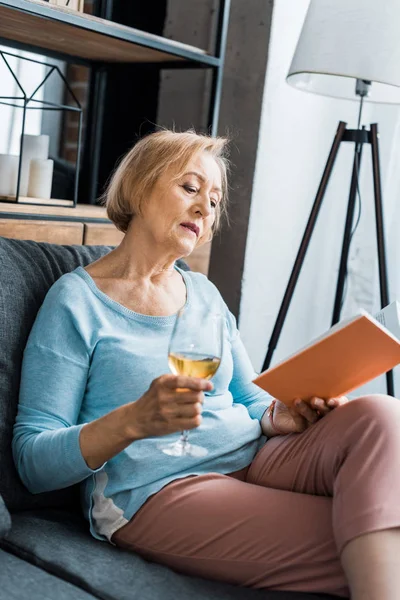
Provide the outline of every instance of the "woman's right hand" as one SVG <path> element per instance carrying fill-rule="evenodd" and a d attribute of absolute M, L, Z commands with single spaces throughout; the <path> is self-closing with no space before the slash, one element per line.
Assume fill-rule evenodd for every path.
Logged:
<path fill-rule="evenodd" d="M 204 391 L 210 391 L 214 386 L 209 380 L 179 375 L 167 374 L 159 377 L 154 380 L 145 394 L 127 407 L 131 422 L 132 439 L 140 439 L 157 436 L 161 436 L 181 431 L 194 429 L 201 424 L 201 413 L 204 400 Z"/>
<path fill-rule="evenodd" d="M 112 458 L 136 440 L 156 436 L 161 436 L 180 431 L 192 429 L 199 426 L 201 422 L 201 412 L 204 399 L 204 391 L 210 391 L 213 386 L 211 382 L 204 379 L 166 374 L 154 380 L 146 393 L 136 401 L 126 404 L 95 420 L 84 425 L 80 431 L 79 442 L 82 455 L 89 468 L 97 469 L 107 461 Z"/>

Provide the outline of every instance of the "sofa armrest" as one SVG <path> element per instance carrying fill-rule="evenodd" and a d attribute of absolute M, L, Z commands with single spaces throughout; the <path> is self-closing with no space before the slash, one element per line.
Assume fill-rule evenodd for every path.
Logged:
<path fill-rule="evenodd" d="M 0 539 L 6 536 L 6 535 L 9 531 L 11 528 L 11 517 L 1 495 L 0 496 Z"/>

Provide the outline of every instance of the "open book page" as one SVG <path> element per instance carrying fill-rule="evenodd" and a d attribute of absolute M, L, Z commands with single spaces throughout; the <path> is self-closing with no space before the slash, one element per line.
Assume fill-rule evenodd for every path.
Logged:
<path fill-rule="evenodd" d="M 400 303 L 396 300 L 385 307 L 375 314 L 373 317 L 400 340 Z M 384 373 L 382 375 L 356 389 L 347 396 L 350 400 L 367 394 L 378 393 L 387 393 L 387 383 Z M 400 367 L 394 367 L 395 373 Z M 396 373 L 395 375 L 395 382 L 396 380 Z"/>
<path fill-rule="evenodd" d="M 374 317 L 379 322 L 387 329 L 398 339 L 400 339 L 400 303 L 396 300 L 385 307 L 378 312 Z"/>

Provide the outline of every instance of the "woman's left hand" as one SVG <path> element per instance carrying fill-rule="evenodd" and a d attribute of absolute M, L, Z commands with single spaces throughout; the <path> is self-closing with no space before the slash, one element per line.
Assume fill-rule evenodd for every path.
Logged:
<path fill-rule="evenodd" d="M 328 413 L 349 401 L 347 397 L 343 396 L 342 397 L 334 398 L 327 400 L 315 397 L 308 402 L 303 401 L 297 398 L 290 407 L 277 400 L 273 414 L 273 423 L 276 429 L 285 434 L 302 432 Z"/>

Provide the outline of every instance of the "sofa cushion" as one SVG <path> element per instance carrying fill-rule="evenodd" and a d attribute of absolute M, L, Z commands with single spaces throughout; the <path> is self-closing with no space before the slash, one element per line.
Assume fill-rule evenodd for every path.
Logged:
<path fill-rule="evenodd" d="M 13 514 L 13 527 L 7 538 L 0 543 L 4 548 L 8 548 L 22 557 L 67 581 L 72 582 L 97 597 L 106 600 L 112 598 L 116 600 L 176 600 L 186 598 L 193 600 L 332 600 L 333 596 L 282 592 L 268 592 L 238 587 L 177 574 L 169 568 L 145 561 L 135 553 L 131 553 L 92 538 L 88 532 L 88 526 L 82 517 L 59 510 L 40 510 Z"/>
<path fill-rule="evenodd" d="M 11 518 L 3 499 L 0 494 L 0 538 L 4 537 L 8 532 L 10 530 L 11 524 Z"/>
<path fill-rule="evenodd" d="M 73 270 L 79 265 L 84 266 L 106 254 L 113 248 L 108 246 L 74 246 L 40 243 L 32 241 L 8 239 L 0 237 L 0 491 L 10 511 L 42 507 L 68 507 L 73 510 L 80 510 L 78 485 L 64 490 L 34 495 L 30 494 L 21 483 L 13 462 L 11 449 L 12 431 L 17 409 L 21 366 L 23 352 L 29 333 L 38 311 L 49 288 L 62 275 Z M 183 269 L 188 270 L 187 264 L 180 260 L 176 263 Z"/>
<path fill-rule="evenodd" d="M 17 409 L 21 365 L 24 348 L 31 328 L 37 313 L 50 286 L 63 274 L 73 270 L 79 265 L 83 266 L 99 258 L 110 251 L 110 247 L 80 246 L 65 246 L 21 240 L 0 238 L 0 491 L 10 511 L 43 506 L 78 506 L 79 499 L 76 488 L 32 496 L 21 483 L 13 462 L 11 449 L 12 431 Z"/>
<path fill-rule="evenodd" d="M 55 600 L 93 600 L 93 596 L 71 583 L 62 580 L 33 565 L 28 563 L 20 558 L 4 551 L 0 550 L 0 597 L 9 600 Z"/>

